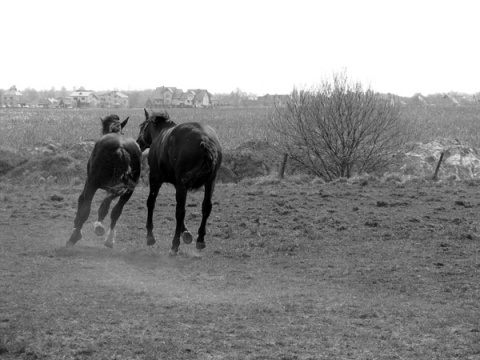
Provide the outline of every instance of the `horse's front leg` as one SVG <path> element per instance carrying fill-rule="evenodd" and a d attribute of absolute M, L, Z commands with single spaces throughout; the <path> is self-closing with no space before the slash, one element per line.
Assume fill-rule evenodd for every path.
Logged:
<path fill-rule="evenodd" d="M 156 199 L 158 195 L 159 190 L 162 184 L 161 182 L 153 181 L 152 177 L 150 177 L 150 192 L 147 201 L 147 209 L 148 211 L 146 227 L 147 231 L 147 245 L 150 246 L 154 245 L 156 241 L 153 232 L 153 213 L 155 206 Z"/>
<path fill-rule="evenodd" d="M 185 210 L 187 195 L 187 189 L 182 186 L 177 186 L 176 189 L 176 225 L 175 234 L 172 243 L 171 254 L 177 254 L 180 243 L 180 237 L 183 232 L 185 232 L 186 228 L 184 223 L 185 215 Z"/>
<path fill-rule="evenodd" d="M 213 195 L 215 180 L 211 180 L 205 184 L 205 188 L 204 197 L 202 204 L 202 217 L 201 224 L 198 231 L 198 237 L 196 243 L 196 248 L 200 250 L 206 247 L 204 238 L 206 234 L 206 225 L 207 221 L 212 209 L 212 204 L 211 200 Z"/>

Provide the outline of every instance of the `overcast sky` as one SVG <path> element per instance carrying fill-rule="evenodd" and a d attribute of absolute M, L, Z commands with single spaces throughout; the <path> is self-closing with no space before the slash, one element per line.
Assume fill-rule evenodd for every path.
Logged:
<path fill-rule="evenodd" d="M 204 88 L 213 93 L 228 93 L 237 89 L 258 95 L 288 93 L 295 87 L 312 87 L 333 73 L 345 69 L 352 80 L 358 80 L 378 91 L 406 96 L 419 92 L 424 94 L 454 91 L 472 93 L 480 91 L 480 2 L 473 0 L 440 1 L 404 0 L 396 1 L 346 0 L 316 1 L 292 0 L 286 1 L 242 0 L 238 1 L 188 0 L 149 1 L 145 0 L 92 0 L 63 1 L 47 0 L 1 1 L 0 88 L 6 89 L 15 84 L 21 90 L 31 86 L 37 90 L 64 87 L 70 90 L 81 86 L 94 90 L 134 90 L 149 89 L 165 85 L 183 89 Z"/>

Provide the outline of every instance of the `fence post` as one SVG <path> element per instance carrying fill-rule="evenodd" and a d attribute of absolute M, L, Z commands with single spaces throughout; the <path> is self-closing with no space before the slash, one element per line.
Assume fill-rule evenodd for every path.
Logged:
<path fill-rule="evenodd" d="M 436 169 L 433 176 L 432 180 L 435 181 L 437 180 L 437 177 L 440 166 L 444 156 L 444 152 L 442 152 L 439 159 L 438 163 L 436 167 Z"/>
<path fill-rule="evenodd" d="M 279 171 L 279 178 L 283 179 L 288 157 L 288 153 L 285 153 Z"/>

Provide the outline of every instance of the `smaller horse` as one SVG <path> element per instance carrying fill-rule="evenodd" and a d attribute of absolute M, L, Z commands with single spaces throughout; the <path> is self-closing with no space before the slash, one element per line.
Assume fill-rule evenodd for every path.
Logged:
<path fill-rule="evenodd" d="M 123 130 L 129 119 L 129 117 L 128 117 L 122 122 L 120 122 L 120 118 L 117 115 L 114 114 L 107 116 L 104 118 L 100 118 L 102 126 L 102 135 L 105 135 L 109 133 L 118 133 L 123 134 L 122 130 Z"/>
<path fill-rule="evenodd" d="M 174 185 L 176 190 L 176 227 L 170 254 L 174 255 L 178 252 L 181 234 L 185 244 L 192 243 L 192 236 L 184 224 L 187 191 L 204 187 L 204 197 L 202 205 L 202 218 L 195 247 L 200 250 L 205 248 L 206 223 L 212 209 L 211 199 L 213 194 L 216 176 L 222 160 L 222 154 L 221 147 L 215 132 L 211 127 L 194 122 L 184 123 L 178 125 L 173 122 L 166 111 L 149 113 L 144 109 L 146 119 L 140 126 L 140 131 L 137 141 L 142 151 L 149 148 L 148 161 L 150 169 L 149 176 L 150 191 L 147 201 L 148 214 L 147 219 L 147 245 L 152 245 L 156 242 L 153 232 L 153 212 L 157 196 L 160 188 L 164 182 Z"/>
<path fill-rule="evenodd" d="M 97 236 L 102 236 L 106 233 L 102 222 L 108 213 L 111 203 L 115 198 L 120 197 L 117 203 L 112 210 L 110 228 L 103 245 L 112 248 L 115 240 L 115 226 L 122 212 L 124 205 L 131 197 L 140 177 L 142 154 L 138 145 L 133 138 L 123 136 L 122 131 L 129 118 L 121 122 L 117 115 L 111 115 L 101 120 L 103 136 L 96 143 L 87 164 L 87 178 L 82 192 L 78 199 L 78 208 L 74 223 L 74 230 L 66 244 L 68 246 L 74 246 L 82 237 L 82 228 L 90 213 L 92 200 L 96 191 L 102 189 L 107 191 L 107 196 L 100 205 L 98 212 L 98 219 L 94 224 L 94 231 Z"/>

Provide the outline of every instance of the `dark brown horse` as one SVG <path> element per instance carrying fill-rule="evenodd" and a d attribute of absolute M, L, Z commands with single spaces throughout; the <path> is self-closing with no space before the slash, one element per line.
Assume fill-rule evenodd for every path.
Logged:
<path fill-rule="evenodd" d="M 110 115 L 100 119 L 102 124 L 102 135 L 105 135 L 109 133 L 118 133 L 123 134 L 122 130 L 123 130 L 129 119 L 129 117 L 128 117 L 122 122 L 120 122 L 120 117 L 119 119 L 118 115 L 113 114 L 111 115 Z"/>
<path fill-rule="evenodd" d="M 180 243 L 180 235 L 185 243 L 190 244 L 193 237 L 184 224 L 187 191 L 204 187 L 204 197 L 202 205 L 202 218 L 195 247 L 200 250 L 205 248 L 206 223 L 212 208 L 212 198 L 216 176 L 222 160 L 222 154 L 221 147 L 214 130 L 208 126 L 193 122 L 176 125 L 170 118 L 166 111 L 149 113 L 144 109 L 146 120 L 140 126 L 140 132 L 137 142 L 142 150 L 149 148 L 148 161 L 150 169 L 149 177 L 150 191 L 147 202 L 148 214 L 146 227 L 147 231 L 147 245 L 153 245 L 155 241 L 152 218 L 156 200 L 160 187 L 166 182 L 174 185 L 176 190 L 176 227 L 171 250 L 171 254 L 177 254 Z"/>
<path fill-rule="evenodd" d="M 87 179 L 83 190 L 78 200 L 78 208 L 74 223 L 74 230 L 66 244 L 68 246 L 74 246 L 82 237 L 81 229 L 89 216 L 91 208 L 91 203 L 95 193 L 99 189 L 107 190 L 107 196 L 101 204 L 98 213 L 98 219 L 94 224 L 94 231 L 98 236 L 102 236 L 106 233 L 102 223 L 108 212 L 111 203 L 115 198 L 120 197 L 117 203 L 112 210 L 111 217 L 110 229 L 104 243 L 108 247 L 113 247 L 115 236 L 115 226 L 122 212 L 124 206 L 131 196 L 138 182 L 141 170 L 141 160 L 142 154 L 138 145 L 134 139 L 122 135 L 122 130 L 128 120 L 121 122 L 117 115 L 111 115 L 102 120 L 102 131 L 104 135 L 95 145 L 87 165 Z"/>

